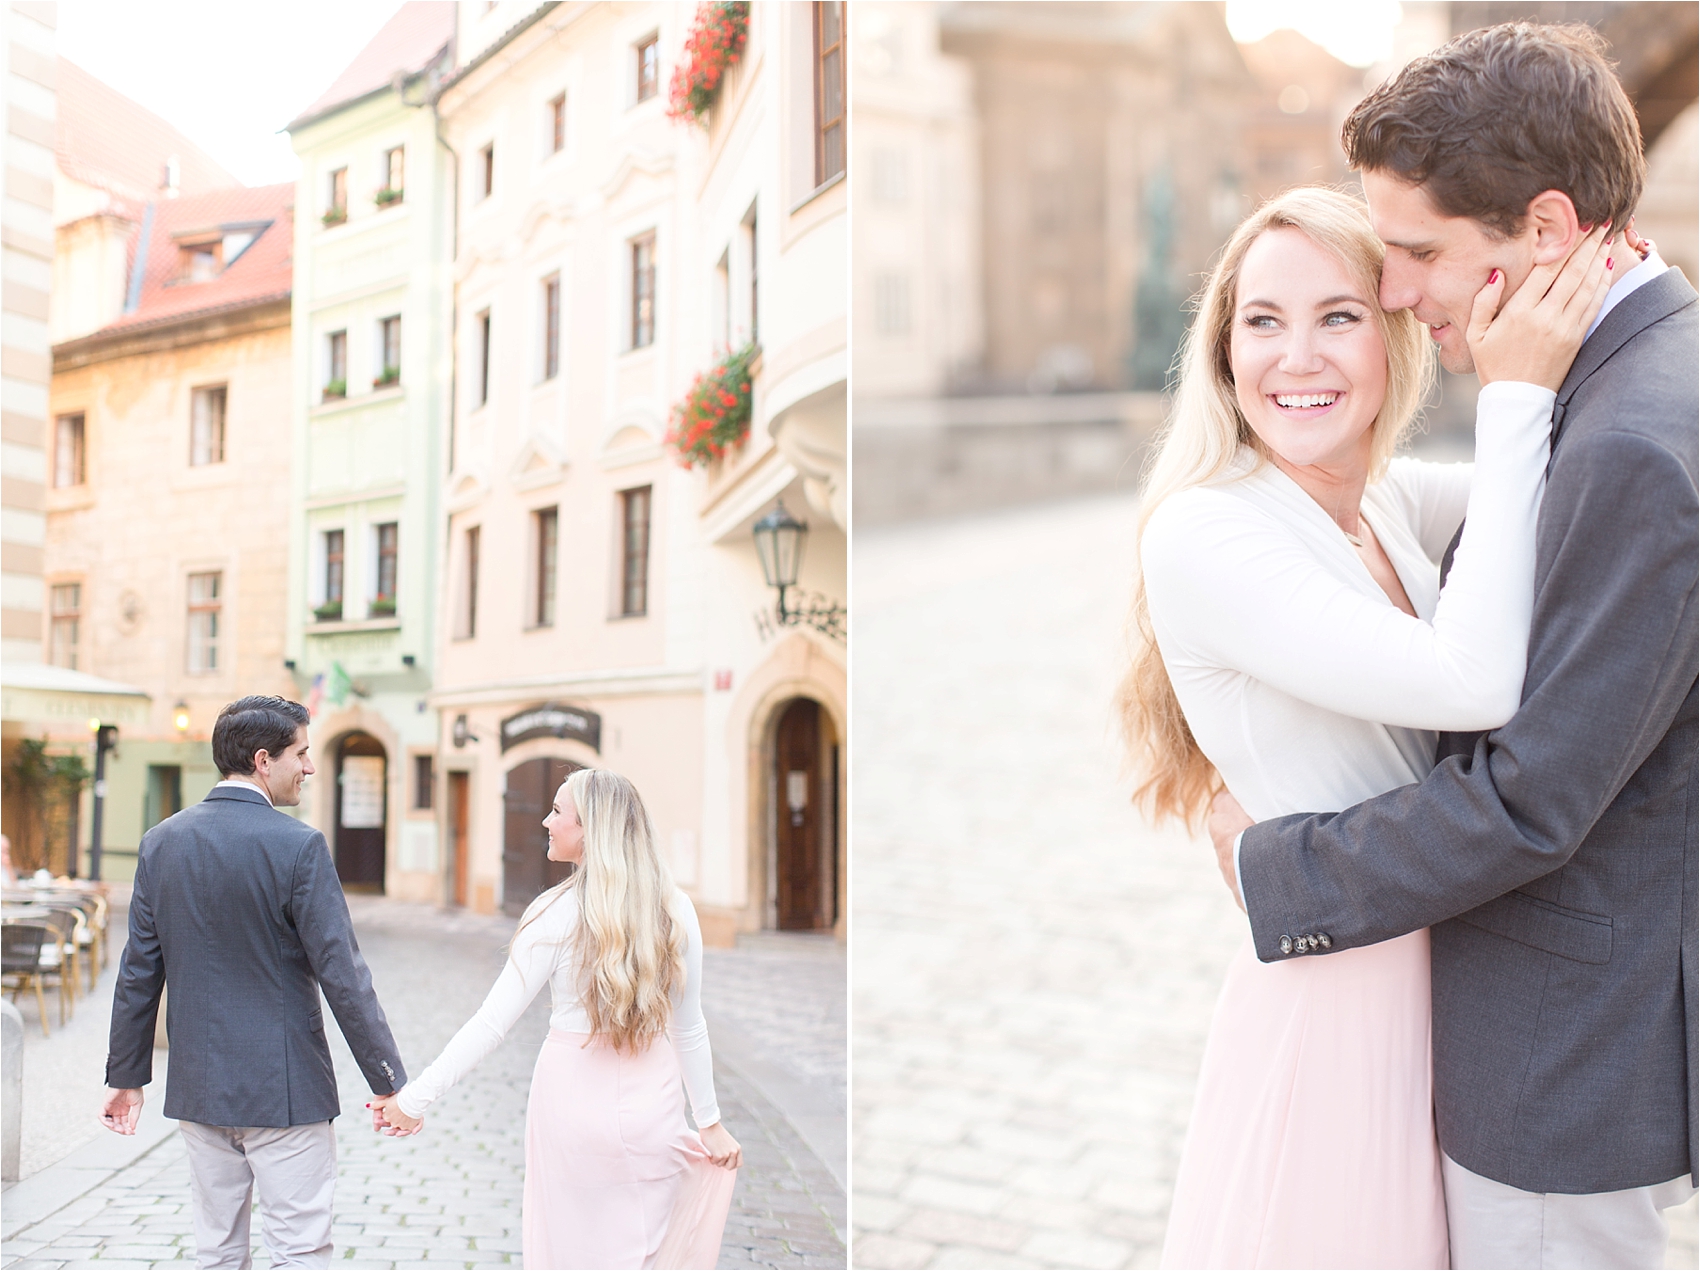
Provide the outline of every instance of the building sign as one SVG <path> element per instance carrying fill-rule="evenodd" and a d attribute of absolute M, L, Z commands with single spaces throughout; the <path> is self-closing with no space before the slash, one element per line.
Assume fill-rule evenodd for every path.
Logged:
<path fill-rule="evenodd" d="M 553 737 L 580 741 L 599 752 L 601 720 L 597 713 L 585 709 L 564 706 L 556 703 L 545 703 L 525 710 L 502 721 L 501 726 L 501 749 L 504 753 L 513 746 L 540 737 Z"/>
<path fill-rule="evenodd" d="M 382 828 L 384 824 L 384 800 L 385 760 L 382 756 L 346 756 L 342 762 L 341 783 L 342 787 L 341 826 L 348 829 Z"/>

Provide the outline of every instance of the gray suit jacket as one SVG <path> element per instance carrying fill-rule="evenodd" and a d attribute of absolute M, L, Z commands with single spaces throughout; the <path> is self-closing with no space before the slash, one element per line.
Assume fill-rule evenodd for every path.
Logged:
<path fill-rule="evenodd" d="M 1240 869 L 1258 956 L 1266 961 L 1362 946 L 1431 926 L 1435 1096 L 1440 1146 L 1466 1169 L 1524 1190 L 1578 1194 L 1649 1185 L 1695 1172 L 1697 751 L 1697 332 L 1695 294 L 1675 268 L 1622 300 L 1584 345 L 1557 397 L 1550 476 L 1539 517 L 1533 626 L 1521 710 L 1492 734 L 1442 739 L 1440 763 L 1426 778 L 1336 814 L 1284 817 L 1252 827 L 1241 841 Z"/>
<path fill-rule="evenodd" d="M 163 986 L 171 984 L 166 1015 L 171 1051 L 164 1116 L 218 1126 L 283 1127 L 324 1121 L 338 1116 L 340 1105 L 320 1007 L 320 988 L 374 1093 L 389 1093 L 406 1083 L 405 1071 L 355 939 L 346 903 L 323 834 L 268 805 L 262 793 L 223 787 L 149 831 L 142 840 L 129 915 L 129 934 L 114 994 L 107 1074 L 109 1088 L 138 1088 L 151 1081 L 154 1027 Z"/>

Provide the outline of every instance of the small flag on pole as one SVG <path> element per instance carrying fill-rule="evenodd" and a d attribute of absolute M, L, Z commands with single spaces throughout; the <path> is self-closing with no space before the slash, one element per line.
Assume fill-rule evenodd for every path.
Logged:
<path fill-rule="evenodd" d="M 325 695 L 333 705 L 340 706 L 345 702 L 352 685 L 349 677 L 339 661 L 334 661 L 326 677 Z"/>
<path fill-rule="evenodd" d="M 324 693 L 325 676 L 321 673 L 314 678 L 312 685 L 305 704 L 311 718 L 316 716 L 322 704 Z"/>

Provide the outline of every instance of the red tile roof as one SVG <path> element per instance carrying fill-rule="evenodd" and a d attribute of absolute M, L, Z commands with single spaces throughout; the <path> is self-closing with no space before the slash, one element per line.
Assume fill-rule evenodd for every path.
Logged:
<path fill-rule="evenodd" d="M 243 308 L 288 297 L 291 292 L 294 182 L 268 186 L 221 190 L 195 197 L 156 201 L 148 236 L 145 267 L 139 306 L 96 333 L 100 336 Z M 257 238 L 215 278 L 199 282 L 177 281 L 181 270 L 178 238 L 225 227 L 269 222 Z M 133 260 L 143 226 L 137 226 L 130 252 Z"/>
<path fill-rule="evenodd" d="M 220 189 L 239 188 L 242 183 L 170 124 L 62 57 L 58 61 L 56 140 L 56 164 L 67 176 L 113 194 L 124 206 L 115 210 L 140 217 L 142 204 L 160 197 L 166 159 L 175 154 L 179 161 L 179 190 L 186 197 Z"/>
<path fill-rule="evenodd" d="M 288 127 L 292 130 L 373 92 L 387 87 L 396 73 L 417 74 L 433 62 L 454 37 L 456 29 L 456 5 L 450 0 L 412 0 L 404 4 L 322 95 L 310 105 Z"/>

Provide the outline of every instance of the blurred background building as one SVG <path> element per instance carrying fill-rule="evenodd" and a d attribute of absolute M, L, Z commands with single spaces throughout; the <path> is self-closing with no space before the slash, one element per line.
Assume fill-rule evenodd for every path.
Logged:
<path fill-rule="evenodd" d="M 324 831 L 346 888 L 516 914 L 551 880 L 541 822 L 558 780 L 577 765 L 609 765 L 635 779 L 712 942 L 762 928 L 844 932 L 848 294 L 844 15 L 840 4 L 538 3 L 406 3 L 288 128 L 302 171 L 296 183 L 248 189 L 167 123 L 53 53 L 52 6 L 9 5 L 6 341 L 6 824 L 26 867 L 89 873 L 99 724 L 102 875 L 129 878 L 141 835 L 215 782 L 209 741 L 217 709 L 244 693 L 279 693 L 308 703 L 317 775 L 297 813 Z M 669 110 L 674 68 L 693 65 L 692 25 L 710 11 L 734 15 L 748 36 L 695 120 Z M 688 462 L 675 439 L 681 408 L 705 374 L 748 389 L 742 437 Z"/>
<path fill-rule="evenodd" d="M 1193 296 L 1231 228 L 1264 199 L 1294 184 L 1357 184 L 1339 149 L 1340 124 L 1363 94 L 1411 59 L 1465 30 L 1511 18 L 1590 22 L 1606 37 L 1642 123 L 1652 171 L 1637 223 L 1692 280 L 1696 272 L 1696 5 L 1689 3 L 1406 3 L 1387 7 L 1390 28 L 1378 54 L 1349 63 L 1292 28 L 1235 41 L 1258 7 L 1202 3 L 867 3 L 854 29 L 857 182 L 855 223 L 857 514 L 869 523 L 1134 483 L 1141 444 L 1162 420 L 1164 388 Z M 1430 439 L 1455 448 L 1473 420 L 1473 386 L 1448 375 L 1446 393 L 1428 414 Z"/>

